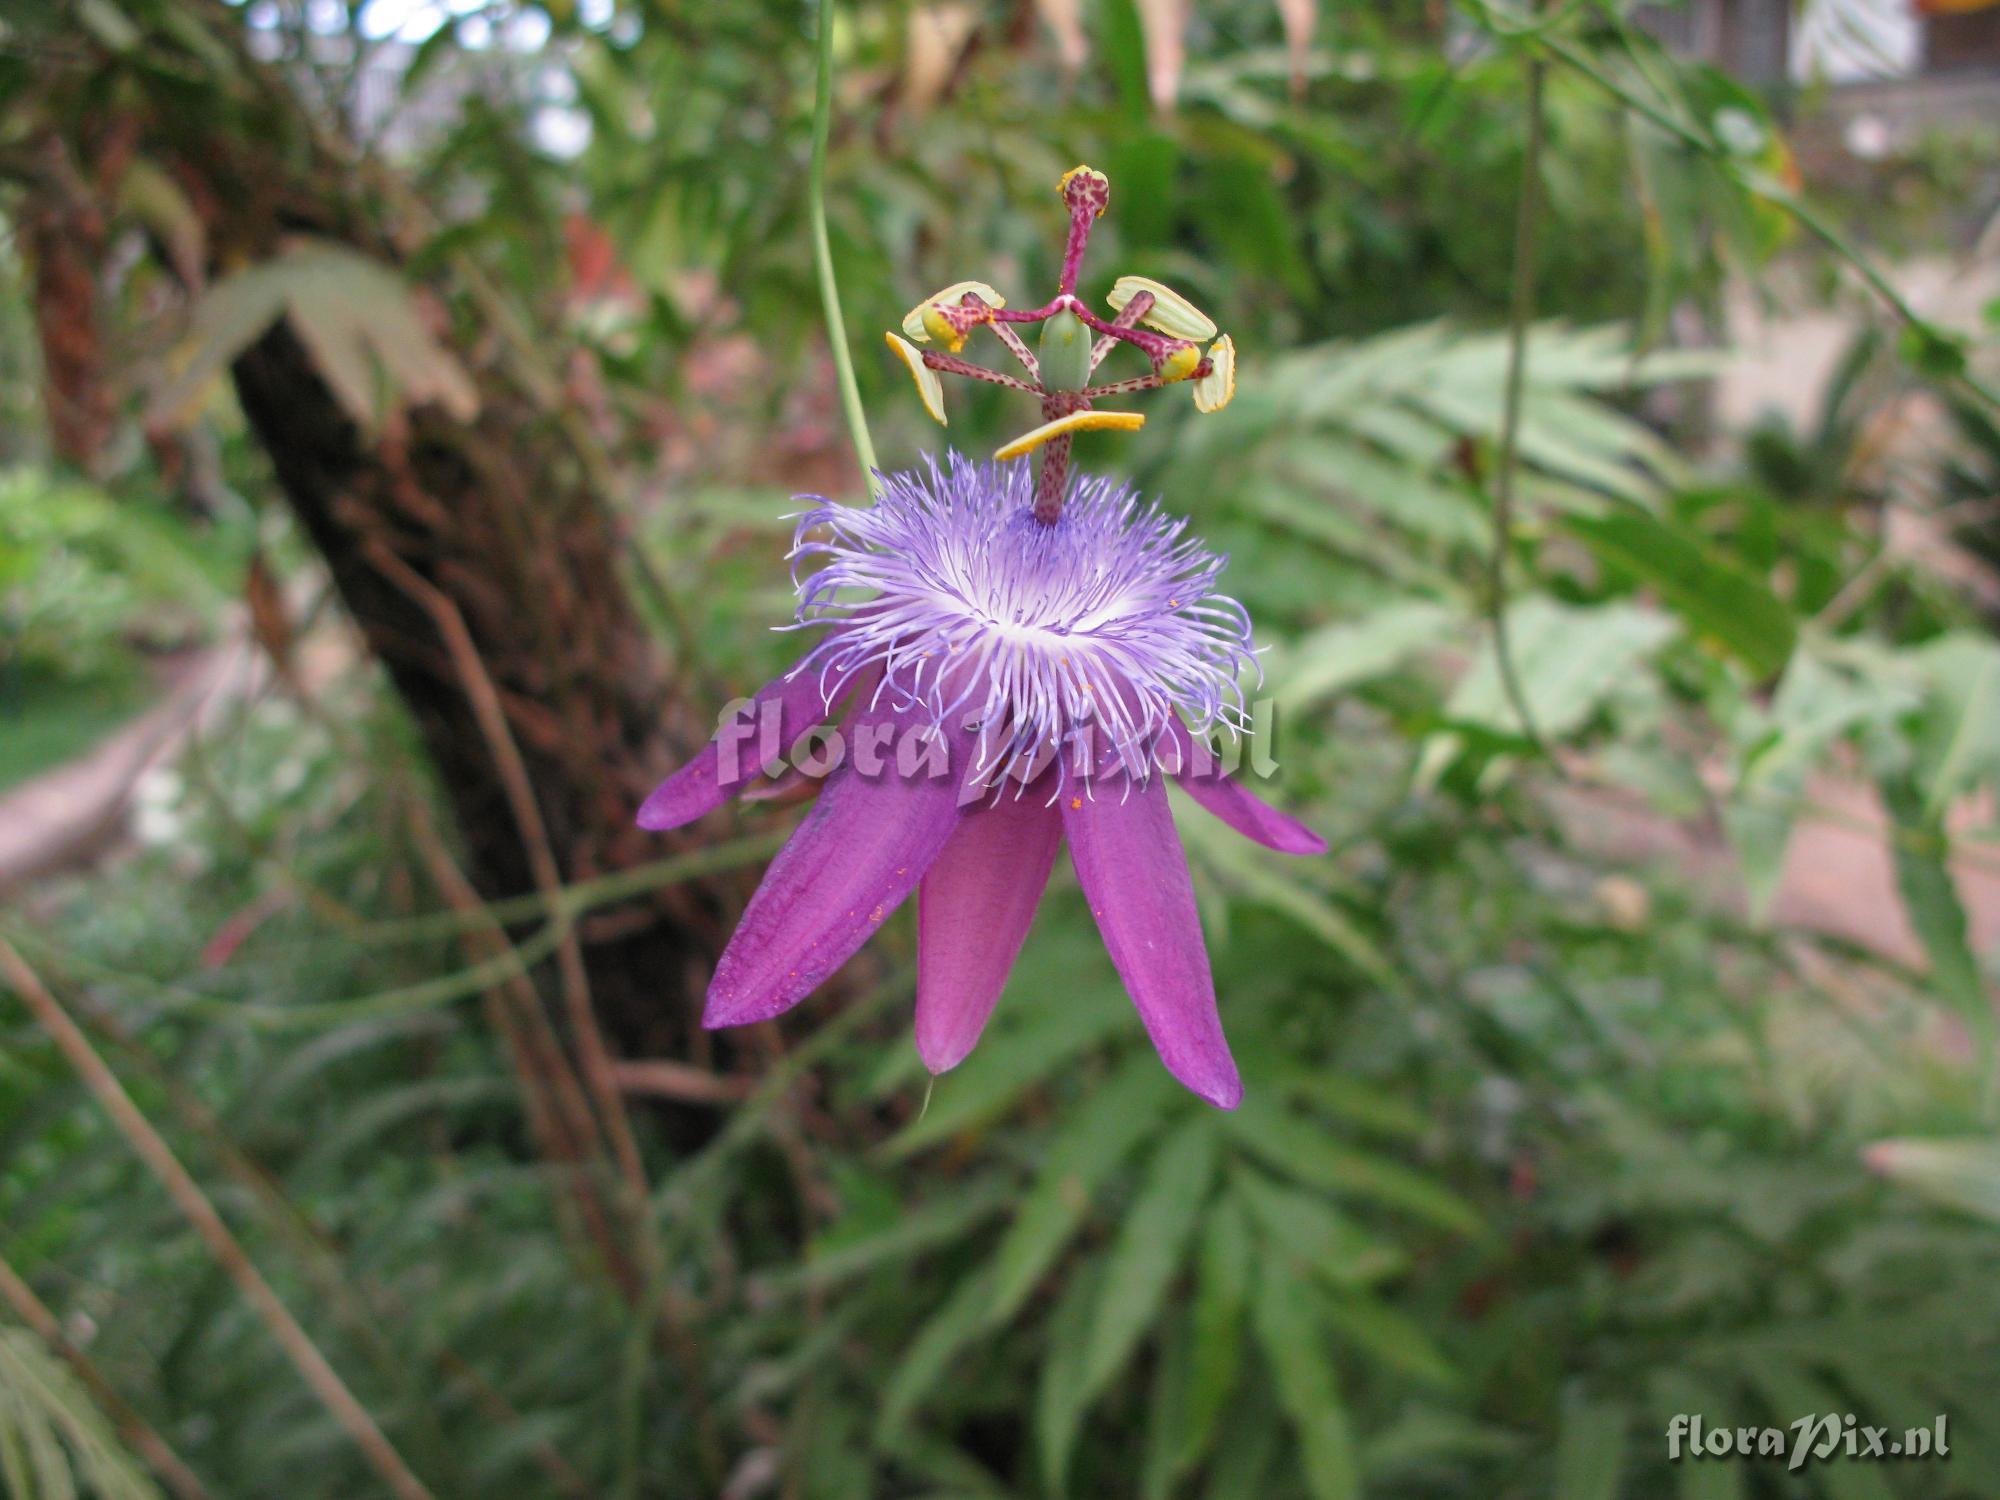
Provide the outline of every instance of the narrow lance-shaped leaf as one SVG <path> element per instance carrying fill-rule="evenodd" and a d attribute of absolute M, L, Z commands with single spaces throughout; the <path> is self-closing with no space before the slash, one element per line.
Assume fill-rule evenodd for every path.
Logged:
<path fill-rule="evenodd" d="M 1631 1415 L 1622 1403 L 1588 1400 L 1573 1392 L 1567 1395 L 1562 1406 L 1556 1449 L 1553 1500 L 1617 1500 Z"/>
<path fill-rule="evenodd" d="M 1657 590 L 1661 598 L 1700 633 L 1719 642 L 1761 678 L 1773 677 L 1785 667 L 1796 639 L 1796 626 L 1789 608 L 1759 580 L 1711 550 L 1704 542 L 1676 523 L 1636 508 L 1621 507 L 1599 516 L 1570 516 L 1564 524 L 1602 559 Z"/>
<path fill-rule="evenodd" d="M 1901 836 L 1895 840 L 1894 859 L 1898 882 L 1907 913 L 1929 959 L 1931 981 L 1941 999 L 1957 1011 L 1990 1054 L 1996 1028 L 1991 1001 L 1978 960 L 1970 947 L 1967 919 L 1944 850 L 1950 847 L 1941 820 L 1924 818 L 1922 797 L 1907 774 L 1885 777 L 1880 784 L 1886 807 Z"/>
<path fill-rule="evenodd" d="M 1078 1267 L 1047 1325 L 1049 1340 L 1036 1393 L 1035 1430 L 1044 1488 L 1052 1498 L 1066 1494 L 1066 1474 L 1086 1404 L 1085 1367 L 1091 1335 L 1090 1309 L 1104 1280 L 1106 1257 L 1100 1256 Z"/>
<path fill-rule="evenodd" d="M 2000 1139 L 1975 1137 L 1955 1140 L 1892 1139 L 1873 1143 L 1863 1154 L 1870 1169 L 1927 1199 L 2000 1224 Z"/>
<path fill-rule="evenodd" d="M 1183 1431 L 1175 1459 L 1177 1473 L 1201 1460 L 1213 1440 L 1221 1414 L 1237 1387 L 1240 1375 L 1244 1318 L 1253 1276 L 1255 1247 L 1246 1217 L 1233 1197 L 1220 1198 L 1210 1212 L 1199 1243 Z"/>
<path fill-rule="evenodd" d="M 1241 1109 L 1222 1117 L 1221 1123 L 1248 1153 L 1288 1177 L 1338 1192 L 1371 1198 L 1458 1233 L 1477 1233 L 1483 1226 L 1479 1215 L 1463 1198 L 1433 1178 L 1371 1152 L 1362 1151 L 1330 1138 L 1322 1125 L 1261 1102 L 1253 1094 Z"/>
<path fill-rule="evenodd" d="M 1204 1113 L 1187 1120 L 1160 1145 L 1107 1258 L 1104 1289 L 1094 1310 L 1085 1368 L 1085 1392 L 1093 1396 L 1117 1373 L 1154 1320 L 1183 1259 L 1213 1181 L 1217 1154 L 1217 1137 L 1213 1117 Z"/>
<path fill-rule="evenodd" d="M 1298 1279 L 1282 1257 L 1265 1257 L 1260 1263 L 1254 1306 L 1254 1330 L 1273 1378 L 1279 1400 L 1297 1435 L 1307 1488 L 1315 1500 L 1353 1500 L 1361 1494 L 1357 1457 L 1326 1329 L 1318 1317 L 1310 1287 Z"/>
<path fill-rule="evenodd" d="M 1177 1092 L 1153 1055 L 1134 1055 L 1114 1076 L 1096 1088 L 1049 1144 L 1042 1172 L 1018 1210 L 992 1261 L 994 1297 L 987 1320 L 996 1326 L 1012 1317 L 1085 1218 L 1097 1188 L 1144 1136 L 1155 1128 L 1166 1108 L 1178 1100 Z"/>

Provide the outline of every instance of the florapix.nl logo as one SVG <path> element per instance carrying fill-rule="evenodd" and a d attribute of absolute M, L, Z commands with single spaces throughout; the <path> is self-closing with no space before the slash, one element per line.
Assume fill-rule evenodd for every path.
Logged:
<path fill-rule="evenodd" d="M 1852 1413 L 1807 1414 L 1784 1426 L 1730 1426 L 1710 1423 L 1699 1414 L 1680 1413 L 1672 1417 L 1665 1431 L 1669 1461 L 1779 1459 L 1790 1472 L 1802 1472 L 1811 1463 L 1833 1461 L 1876 1462 L 1913 1459 L 1944 1459 L 1949 1457 L 1948 1416 L 1938 1413 L 1929 1425 L 1899 1429 L 1865 1424 Z"/>

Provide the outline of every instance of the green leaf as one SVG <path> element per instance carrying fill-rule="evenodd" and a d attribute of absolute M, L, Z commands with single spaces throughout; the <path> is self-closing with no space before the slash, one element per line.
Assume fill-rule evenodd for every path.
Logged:
<path fill-rule="evenodd" d="M 2000 1142 L 1989 1138 L 1935 1139 L 1898 1138 L 1876 1142 L 1865 1149 L 1864 1158 L 1870 1168 L 1911 1191 L 1935 1202 L 2000 1224 Z"/>
<path fill-rule="evenodd" d="M 937 1312 L 919 1329 L 881 1389 L 881 1406 L 876 1428 L 879 1441 L 903 1425 L 928 1397 L 935 1393 L 959 1351 L 978 1336 L 991 1293 L 990 1280 L 983 1272 L 965 1276 Z"/>
<path fill-rule="evenodd" d="M 1923 785 L 1923 810 L 1927 817 L 1938 817 L 1953 798 L 1979 787 L 2000 784 L 2000 646 L 1991 639 L 1957 632 L 1928 643 L 1913 653 L 1927 685 L 1925 711 L 1919 737 L 1920 779 Z"/>
<path fill-rule="evenodd" d="M 1357 1348 L 1377 1358 L 1382 1364 L 1436 1387 L 1451 1387 L 1458 1383 L 1458 1373 L 1430 1336 L 1411 1318 L 1376 1299 L 1362 1295 L 1329 1295 L 1323 1299 L 1323 1314 L 1332 1329 Z"/>
<path fill-rule="evenodd" d="M 1203 1500 L 1265 1500 L 1270 1493 L 1269 1474 L 1279 1456 L 1283 1437 L 1283 1420 L 1260 1384 L 1246 1387 L 1221 1427 L 1214 1457 L 1209 1466 Z"/>
<path fill-rule="evenodd" d="M 76 13 L 86 29 L 106 48 L 115 53 L 127 53 L 138 47 L 144 39 L 144 32 L 111 0 L 79 0 Z"/>
<path fill-rule="evenodd" d="M 1210 1115 L 1202 1114 L 1187 1121 L 1166 1138 L 1150 1162 L 1146 1175 L 1107 1256 L 1103 1293 L 1095 1307 L 1084 1365 L 1084 1392 L 1095 1396 L 1124 1364 L 1154 1320 L 1181 1265 L 1213 1181 L 1217 1158 L 1217 1134 Z"/>
<path fill-rule="evenodd" d="M 1056 1498 L 1066 1493 L 1066 1474 L 1087 1403 L 1085 1368 L 1092 1332 L 1090 1309 L 1105 1279 L 1106 1257 L 1100 1256 L 1078 1268 L 1048 1323 L 1049 1338 L 1036 1395 L 1035 1428 L 1044 1489 Z"/>
<path fill-rule="evenodd" d="M 100 1500 L 158 1500 L 159 1492 L 137 1461 L 126 1450 L 97 1403 L 67 1367 L 47 1351 L 29 1330 L 0 1325 L 0 1479 L 7 1494 L 49 1500 L 74 1500 L 80 1485 Z"/>
<path fill-rule="evenodd" d="M 1762 1393 L 1773 1425 L 1788 1426 L 1802 1417 L 1847 1411 L 1849 1403 L 1837 1392 L 1789 1361 L 1771 1357 L 1754 1357 L 1744 1362 L 1743 1375 Z M 1833 1500 L 1894 1500 L 1879 1466 L 1846 1461 L 1837 1453 L 1813 1464 L 1809 1472 L 1819 1487 Z"/>
<path fill-rule="evenodd" d="M 1407 1260 L 1402 1250 L 1362 1231 L 1318 1197 L 1275 1182 L 1251 1168 L 1239 1167 L 1232 1173 L 1231 1186 L 1274 1249 L 1292 1257 L 1303 1272 L 1325 1278 L 1329 1284 L 1350 1289 L 1372 1284 L 1398 1272 Z"/>
<path fill-rule="evenodd" d="M 1480 547 L 1487 540 L 1489 524 L 1468 492 L 1436 482 L 1424 470 L 1399 459 L 1377 457 L 1367 448 L 1342 436 L 1309 436 L 1290 441 L 1279 450 L 1276 460 L 1281 472 L 1326 491 L 1328 503 L 1348 510 L 1357 507 L 1371 511 L 1383 520 L 1448 547 Z"/>
<path fill-rule="evenodd" d="M 1185 1469 L 1179 1459 L 1188 1427 L 1189 1367 L 1193 1338 L 1191 1328 L 1192 1314 L 1183 1313 L 1166 1319 L 1153 1372 L 1138 1491 L 1141 1500 L 1168 1500 L 1176 1478 Z"/>
<path fill-rule="evenodd" d="M 1616 1500 L 1631 1414 L 1622 1403 L 1587 1400 L 1572 1392 L 1563 1401 L 1555 1457 L 1554 1500 Z"/>
<path fill-rule="evenodd" d="M 1722 807 L 1722 822 L 1741 863 L 1753 921 L 1762 921 L 1778 889 L 1795 818 L 1795 805 L 1804 794 L 1808 774 L 1839 740 L 1870 725 L 1889 723 L 1918 705 L 1918 694 L 1905 663 L 1883 654 L 1855 654 L 1835 661 L 1825 641 L 1811 642 L 1794 653 L 1765 714 L 1745 711 L 1733 732 L 1743 754 L 1737 789 Z"/>
<path fill-rule="evenodd" d="M 1315 1500 L 1359 1500 L 1360 1481 L 1354 1445 L 1326 1331 L 1318 1318 L 1309 1286 L 1298 1280 L 1281 1257 L 1267 1257 L 1260 1263 L 1253 1318 L 1255 1335 L 1270 1368 L 1280 1402 L 1297 1435 L 1307 1488 Z"/>
<path fill-rule="evenodd" d="M 1953 380 L 1965 374 L 1968 364 L 1969 343 L 1963 336 L 1926 322 L 1914 322 L 1905 326 L 1899 337 L 1898 347 L 1902 357 L 1912 369 L 1930 379 L 1945 381 Z"/>
<path fill-rule="evenodd" d="M 1433 1178 L 1375 1154 L 1347 1146 L 1330 1136 L 1319 1123 L 1253 1099 L 1223 1118 L 1223 1127 L 1252 1155 L 1285 1176 L 1340 1193 L 1370 1198 L 1457 1233 L 1476 1234 L 1484 1228 L 1479 1215 L 1463 1198 Z"/>
<path fill-rule="evenodd" d="M 1537 730 L 1545 736 L 1564 736 L 1581 728 L 1640 665 L 1672 637 L 1676 628 L 1669 616 L 1641 606 L 1620 603 L 1589 607 L 1570 606 L 1541 595 L 1515 601 L 1506 612 L 1512 662 Z M 1504 690 L 1490 635 L 1471 669 L 1457 685 L 1444 707 L 1444 718 L 1511 736 L 1521 733 L 1520 721 Z"/>
<path fill-rule="evenodd" d="M 911 1258 L 932 1247 L 960 1239 L 968 1229 L 996 1215 L 1010 1195 L 998 1180 L 990 1179 L 957 1182 L 950 1193 L 899 1215 L 885 1227 L 858 1237 L 841 1239 L 827 1248 L 810 1245 L 803 1265 L 760 1280 L 760 1289 L 769 1294 L 823 1289 L 887 1264 Z"/>
<path fill-rule="evenodd" d="M 882 1148 L 891 1159 L 908 1156 L 982 1124 L 1004 1111 L 1019 1095 L 1053 1073 L 1064 1062 L 1130 1023 L 1130 1008 L 1121 991 L 1102 985 L 1077 985 L 1073 981 L 1062 991 L 1065 1004 L 1044 1004 L 1024 1014 L 1021 1006 L 1014 1006 L 1006 1027 L 987 1037 L 965 1062 L 938 1080 L 929 1108 Z M 1047 995 L 1057 973 L 1073 973 L 1083 954 L 1080 942 L 1070 951 L 1058 944 L 1018 970 L 1001 1008 L 1007 1014 L 1006 999 L 1026 1000 L 1039 980 Z"/>
<path fill-rule="evenodd" d="M 1213 1442 L 1219 1418 L 1237 1387 L 1241 1369 L 1242 1330 L 1254 1266 L 1254 1246 L 1244 1214 L 1233 1197 L 1223 1197 L 1210 1212 L 1197 1253 L 1197 1279 L 1193 1310 L 1185 1425 L 1175 1464 L 1177 1472 L 1199 1461 Z"/>
<path fill-rule="evenodd" d="M 1012 1317 L 1091 1210 L 1094 1195 L 1112 1171 L 1178 1100 L 1178 1091 L 1150 1051 L 1132 1057 L 1110 1079 L 1099 1085 L 1048 1145 L 1044 1166 L 1033 1188 L 1021 1202 L 992 1262 L 994 1297 L 987 1321 L 996 1325 Z"/>
<path fill-rule="evenodd" d="M 1388 989 L 1397 986 L 1395 970 L 1378 946 L 1333 902 L 1208 815 L 1199 811 L 1180 821 L 1184 840 L 1208 866 L 1216 868 L 1235 893 L 1292 918 L 1377 984 Z"/>
<path fill-rule="evenodd" d="M 1796 641 L 1796 625 L 1788 607 L 1760 581 L 1711 550 L 1701 539 L 1675 523 L 1636 508 L 1617 508 L 1599 516 L 1568 516 L 1563 523 L 1601 558 L 1651 587 L 1699 632 L 1723 644 L 1760 678 L 1774 677 L 1784 668 Z"/>
<path fill-rule="evenodd" d="M 479 408 L 476 388 L 461 366 L 430 334 L 402 276 L 395 270 L 334 242 L 305 240 L 292 246 L 284 255 L 235 273 L 212 285 L 194 308 L 178 374 L 160 390 L 148 411 L 149 424 L 168 427 L 186 422 L 210 383 L 281 316 L 287 316 L 332 392 L 356 424 L 371 432 L 391 405 L 437 403 L 459 421 L 470 421 Z"/>
<path fill-rule="evenodd" d="M 1403 1096 L 1346 1074 L 1330 1072 L 1321 1068 L 1303 1067 L 1281 1071 L 1277 1084 L 1288 1096 L 1371 1131 L 1410 1140 L 1424 1134 L 1432 1119 Z"/>
<path fill-rule="evenodd" d="M 1652 1398 L 1650 1407 L 1658 1431 L 1668 1431 L 1676 1416 L 1700 1416 L 1705 1422 L 1720 1419 L 1730 1408 L 1711 1386 L 1684 1369 L 1670 1369 L 1654 1373 L 1649 1382 Z M 1733 1457 L 1725 1461 L 1701 1460 L 1684 1450 L 1674 1464 L 1679 1500 L 1739 1500 L 1746 1492 L 1748 1465 Z"/>
<path fill-rule="evenodd" d="M 1270 687 L 1282 712 L 1298 712 L 1316 705 L 1358 684 L 1398 669 L 1414 654 L 1441 645 L 1464 627 L 1464 613 L 1437 603 L 1415 598 L 1388 605 L 1356 619 L 1322 627 L 1298 639 L 1270 669 Z"/>
<path fill-rule="evenodd" d="M 1904 906 L 1929 959 L 1930 979 L 1942 999 L 1962 1017 L 1982 1043 L 1990 1048 L 1995 1029 L 1993 1009 L 1979 964 L 1970 947 L 1967 919 L 1948 863 L 1942 851 L 1950 846 L 1940 819 L 1924 819 L 1922 799 L 1910 777 L 1898 774 L 1880 779 L 1885 806 L 1900 835 L 1894 842 L 1894 862 Z"/>

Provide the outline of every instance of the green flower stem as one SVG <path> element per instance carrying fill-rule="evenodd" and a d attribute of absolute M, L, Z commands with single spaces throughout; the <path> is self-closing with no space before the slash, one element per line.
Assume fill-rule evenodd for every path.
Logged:
<path fill-rule="evenodd" d="M 860 397 L 848 344 L 831 252 L 825 204 L 825 179 L 831 116 L 833 0 L 820 0 L 818 14 L 817 73 L 809 186 L 809 204 L 815 267 L 843 410 L 868 491 L 876 493 L 876 457 Z"/>
<path fill-rule="evenodd" d="M 1723 145 L 1630 89 L 1596 65 L 1582 50 L 1561 37 L 1541 36 L 1537 44 L 1619 102 L 1693 150 L 1716 161 L 1743 190 L 1781 209 L 1849 266 L 1908 327 L 1929 331 L 1934 326 L 1914 307 L 1873 262 L 1815 208 L 1785 186 L 1753 173 L 1744 173 Z M 2000 392 L 1967 370 L 1956 377 L 1962 386 L 1990 407 L 2000 408 Z"/>
<path fill-rule="evenodd" d="M 1511 548 L 1522 414 L 1529 339 L 1534 312 L 1536 247 L 1543 154 L 1546 139 L 1545 62 L 1533 55 L 1527 62 L 1527 139 L 1524 151 L 1513 255 L 1508 351 L 1498 469 L 1492 501 L 1493 532 L 1488 581 L 1488 605 L 1500 680 L 1524 737 L 1545 760 L 1554 761 L 1536 726 L 1512 654 L 1507 625 L 1507 562 Z"/>

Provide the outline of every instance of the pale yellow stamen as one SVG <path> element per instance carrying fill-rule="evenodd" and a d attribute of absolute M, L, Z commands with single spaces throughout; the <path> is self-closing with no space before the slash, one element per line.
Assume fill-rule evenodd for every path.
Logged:
<path fill-rule="evenodd" d="M 973 293 L 992 308 L 1005 308 L 1005 298 L 989 285 L 978 281 L 962 281 L 951 285 L 920 303 L 907 314 L 900 325 L 905 336 L 918 343 L 927 342 L 932 335 L 927 328 L 927 313 L 935 317 L 934 310 L 938 304 L 957 307 L 966 293 Z M 945 342 L 963 343 L 963 336 L 954 333 Z"/>
<path fill-rule="evenodd" d="M 1122 276 L 1115 282 L 1107 300 L 1114 309 L 1121 311 L 1141 292 L 1151 293 L 1154 303 L 1140 319 L 1142 323 L 1171 337 L 1196 342 L 1208 341 L 1216 336 L 1217 326 L 1209 317 L 1179 293 L 1159 282 L 1141 276 Z"/>
<path fill-rule="evenodd" d="M 1102 411 L 1084 411 L 1070 414 L 1046 423 L 1018 437 L 997 450 L 994 456 L 998 462 L 1023 456 L 1057 437 L 1076 432 L 1102 430 L 1136 431 L 1144 425 L 1145 417 L 1138 413 Z"/>
<path fill-rule="evenodd" d="M 964 346 L 967 335 L 935 305 L 923 309 L 921 321 L 924 329 L 923 341 L 928 342 L 933 339 L 942 344 L 949 353 L 957 354 Z"/>
<path fill-rule="evenodd" d="M 1235 386 L 1233 341 L 1225 334 L 1210 347 L 1207 357 L 1212 367 L 1210 374 L 1194 381 L 1193 394 L 1198 410 L 1207 413 L 1221 410 L 1233 397 Z"/>
<path fill-rule="evenodd" d="M 937 374 L 924 363 L 921 354 L 913 346 L 893 332 L 884 332 L 885 341 L 907 366 L 911 373 L 922 401 L 930 415 L 942 425 L 948 425 L 942 397 L 942 386 Z"/>

